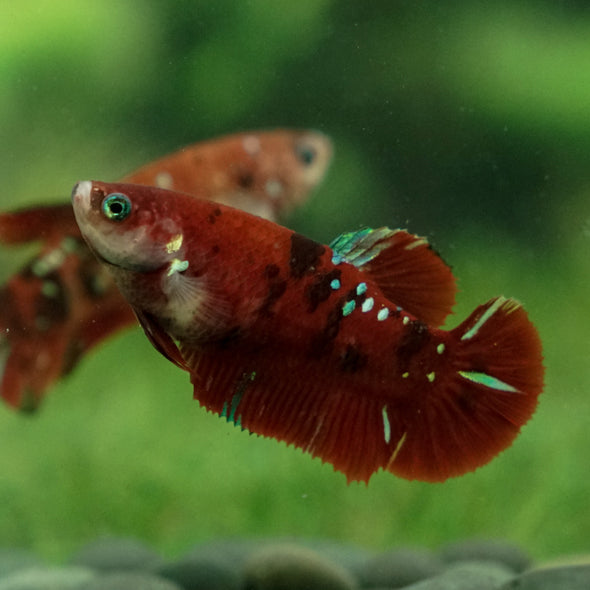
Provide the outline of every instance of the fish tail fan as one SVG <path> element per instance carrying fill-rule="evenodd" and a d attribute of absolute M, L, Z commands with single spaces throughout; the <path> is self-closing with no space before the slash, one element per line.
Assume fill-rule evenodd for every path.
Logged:
<path fill-rule="evenodd" d="M 403 477 L 428 481 L 439 481 L 471 471 L 485 464 L 510 445 L 534 412 L 543 386 L 543 368 L 541 343 L 537 332 L 521 305 L 515 300 L 498 297 L 477 308 L 468 318 L 452 331 L 436 333 L 445 337 L 437 349 L 439 364 L 431 376 L 435 387 L 425 396 L 419 409 L 409 418 L 405 417 L 398 427 L 402 429 L 395 451 L 387 465 L 388 470 Z"/>

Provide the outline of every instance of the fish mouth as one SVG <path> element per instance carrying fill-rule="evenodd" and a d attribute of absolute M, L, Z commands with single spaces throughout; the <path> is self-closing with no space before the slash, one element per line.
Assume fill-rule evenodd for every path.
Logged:
<path fill-rule="evenodd" d="M 92 181 L 78 181 L 73 188 L 71 196 L 74 211 L 84 209 L 88 209 L 90 202 L 90 197 L 92 186 Z"/>

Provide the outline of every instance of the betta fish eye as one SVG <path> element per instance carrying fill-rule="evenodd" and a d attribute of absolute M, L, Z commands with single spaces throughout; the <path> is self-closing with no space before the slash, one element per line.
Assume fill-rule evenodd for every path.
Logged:
<path fill-rule="evenodd" d="M 317 151 L 312 145 L 297 145 L 295 149 L 297 158 L 301 161 L 300 162 L 307 166 L 311 165 L 315 160 L 317 155 Z"/>
<path fill-rule="evenodd" d="M 128 217 L 132 208 L 130 199 L 125 195 L 121 193 L 111 193 L 104 198 L 101 206 L 102 212 L 109 220 L 118 221 L 122 221 Z"/>

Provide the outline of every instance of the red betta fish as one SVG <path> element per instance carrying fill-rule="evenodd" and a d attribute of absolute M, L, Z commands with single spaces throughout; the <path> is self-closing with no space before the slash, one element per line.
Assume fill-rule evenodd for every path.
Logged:
<path fill-rule="evenodd" d="M 444 320 L 454 302 L 455 282 L 449 269 L 428 246 L 426 240 L 401 230 L 369 229 L 343 234 L 328 247 L 283 227 L 232 208 L 153 187 L 84 181 L 77 184 L 72 196 L 75 215 L 86 242 L 112 274 L 120 290 L 135 311 L 149 339 L 163 355 L 190 373 L 196 399 L 207 409 L 252 432 L 282 440 L 328 462 L 352 480 L 366 481 L 380 468 L 409 479 L 440 481 L 478 468 L 510 444 L 533 413 L 543 384 L 541 345 L 536 331 L 519 302 L 499 296 L 480 306 L 457 328 L 447 331 L 433 327 Z"/>
<path fill-rule="evenodd" d="M 0 242 L 13 245 L 40 240 L 42 249 L 36 257 L 0 289 L 0 354 L 4 367 L 0 369 L 0 396 L 12 406 L 28 410 L 36 408 L 47 389 L 73 368 L 81 357 L 100 341 L 119 330 L 135 323 L 135 317 L 115 286 L 109 274 L 88 250 L 76 224 L 71 205 L 48 205 L 0 215 Z M 124 178 L 129 182 L 174 188 L 204 198 L 233 205 L 273 220 L 302 203 L 323 177 L 330 162 L 332 150 L 330 139 L 320 133 L 308 131 L 277 130 L 270 132 L 247 132 L 195 144 L 145 166 Z"/>

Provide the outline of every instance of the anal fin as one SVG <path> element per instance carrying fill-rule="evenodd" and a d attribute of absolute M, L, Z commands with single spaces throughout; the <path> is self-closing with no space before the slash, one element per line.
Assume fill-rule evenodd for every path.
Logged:
<path fill-rule="evenodd" d="M 258 351 L 246 346 L 239 345 L 226 348 L 189 349 L 181 346 L 182 353 L 190 369 L 195 398 L 202 406 L 252 433 L 282 441 L 333 465 L 334 469 L 345 474 L 348 481 L 368 481 L 373 473 L 384 467 L 391 454 L 391 442 L 385 439 L 382 421 L 382 403 L 375 397 L 370 396 L 358 382 L 351 384 L 350 376 L 330 371 L 323 363 L 305 358 L 286 357 L 279 351 L 265 348 Z"/>

